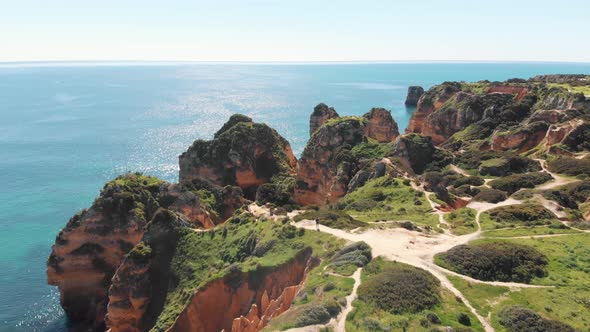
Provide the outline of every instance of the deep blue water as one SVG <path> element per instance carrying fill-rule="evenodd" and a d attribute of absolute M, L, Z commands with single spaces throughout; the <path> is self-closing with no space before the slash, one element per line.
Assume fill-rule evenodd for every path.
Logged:
<path fill-rule="evenodd" d="M 324 102 L 334 107 L 342 115 L 361 115 L 376 105 L 389 109 L 403 131 L 413 110 L 404 108 L 403 103 L 408 85 L 421 85 L 426 88 L 446 80 L 497 80 L 553 73 L 590 73 L 590 64 L 503 63 L 499 64 L 400 64 L 300 65 L 148 65 L 26 66 L 0 66 L 0 331 L 64 331 L 66 326 L 56 290 L 45 283 L 45 262 L 56 234 L 76 211 L 89 205 L 107 180 L 127 171 L 140 171 L 172 181 L 177 180 L 177 156 L 197 138 L 210 138 L 232 113 L 239 112 L 271 125 L 290 141 L 296 154 L 300 154 L 307 139 L 309 114 L 317 103 Z"/>

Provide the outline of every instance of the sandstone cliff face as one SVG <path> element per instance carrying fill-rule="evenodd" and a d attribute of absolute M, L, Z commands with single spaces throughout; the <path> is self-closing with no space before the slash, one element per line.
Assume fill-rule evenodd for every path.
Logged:
<path fill-rule="evenodd" d="M 303 281 L 311 262 L 311 250 L 304 250 L 292 261 L 276 268 L 272 271 L 262 271 L 250 272 L 261 274 L 256 278 L 251 278 L 240 273 L 210 283 L 203 289 L 193 294 L 189 303 L 168 331 L 174 332 L 195 331 L 219 331 L 223 330 L 235 332 L 248 331 L 259 331 L 274 317 L 287 310 L 290 306 Z M 251 280 L 259 279 L 258 283 L 252 283 Z"/>
<path fill-rule="evenodd" d="M 441 108 L 443 104 L 455 94 L 461 90 L 460 83 L 448 82 L 443 83 L 443 84 L 433 87 L 423 94 L 418 101 L 416 110 L 413 114 L 406 129 L 406 133 L 422 133 L 422 129 L 425 119 L 431 114 Z"/>
<path fill-rule="evenodd" d="M 516 150 L 520 152 L 527 151 L 535 147 L 545 138 L 549 126 L 547 123 L 539 121 L 540 122 L 535 122 L 522 126 L 520 126 L 514 130 L 506 132 L 496 132 L 492 137 L 491 150 Z"/>
<path fill-rule="evenodd" d="M 405 169 L 419 173 L 423 171 L 427 164 L 433 161 L 436 154 L 436 149 L 432 143 L 431 137 L 414 134 L 407 134 L 397 138 L 393 145 L 391 156 L 395 157 L 403 163 Z"/>
<path fill-rule="evenodd" d="M 365 120 L 357 118 L 343 118 L 338 121 L 321 126 L 312 137 L 306 146 L 299 162 L 294 195 L 296 201 L 300 204 L 306 205 L 311 204 L 317 204 L 321 205 L 334 202 L 347 193 L 347 186 L 355 171 L 355 166 L 350 161 L 343 158 L 348 150 L 352 147 L 365 141 Z"/>
<path fill-rule="evenodd" d="M 205 180 L 215 185 L 222 186 L 231 185 L 240 187 L 248 198 L 253 199 L 259 185 L 269 182 L 274 175 L 294 173 L 297 161 L 288 142 L 273 129 L 264 124 L 254 123 L 249 118 L 239 115 L 234 115 L 215 136 L 213 140 L 209 141 L 198 140 L 185 152 L 179 158 L 181 183 L 185 183 L 195 179 Z"/>
<path fill-rule="evenodd" d="M 111 278 L 125 256 L 141 239 L 148 219 L 158 206 L 155 196 L 159 193 L 164 183 L 148 177 L 130 175 L 125 177 L 120 177 L 106 185 L 92 207 L 72 217 L 64 229 L 59 233 L 48 261 L 47 270 L 48 284 L 58 286 L 60 293 L 60 302 L 68 317 L 74 321 L 83 322 L 96 326 L 102 325 L 107 303 L 107 292 Z"/>
<path fill-rule="evenodd" d="M 310 131 L 310 136 L 327 121 L 334 118 L 338 118 L 339 116 L 335 109 L 323 103 L 320 103 L 315 107 L 313 112 L 310 117 L 310 126 L 309 133 Z"/>
<path fill-rule="evenodd" d="M 409 86 L 408 89 L 407 96 L 405 101 L 405 105 L 410 106 L 416 106 L 420 97 L 424 94 L 424 89 L 420 86 Z"/>
<path fill-rule="evenodd" d="M 167 289 L 170 282 L 170 262 L 178 240 L 180 228 L 186 226 L 183 222 L 181 216 L 169 210 L 160 209 L 155 214 L 149 225 L 142 241 L 131 250 L 113 276 L 111 285 L 108 292 L 108 302 L 106 320 L 108 331 L 113 332 L 136 332 L 145 331 L 152 327 L 158 315 L 162 310 L 166 296 Z"/>
<path fill-rule="evenodd" d="M 374 108 L 364 115 L 364 116 L 368 121 L 365 128 L 365 135 L 376 140 L 380 143 L 392 142 L 399 134 L 398 126 L 391 115 L 391 112 L 382 108 Z"/>
<path fill-rule="evenodd" d="M 492 94 L 479 96 L 463 92 L 459 92 L 446 102 L 445 105 L 435 112 L 429 115 L 424 121 L 421 133 L 424 135 L 431 136 L 435 145 L 439 145 L 445 141 L 455 133 L 465 128 L 471 124 L 475 123 L 485 118 L 490 118 L 499 115 L 502 110 L 512 102 L 513 98 L 511 94 Z"/>

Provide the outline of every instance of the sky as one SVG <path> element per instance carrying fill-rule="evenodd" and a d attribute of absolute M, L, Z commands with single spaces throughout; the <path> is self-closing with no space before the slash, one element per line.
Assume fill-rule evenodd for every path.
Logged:
<path fill-rule="evenodd" d="M 222 0 L 202 1 L 169 0 L 163 1 L 137 0 L 0 0 L 0 62 L 41 61 L 255 61 L 319 62 L 326 61 L 547 61 L 590 62 L 590 0 L 499 0 L 493 1 L 399 0 L 301 0 L 291 1 L 269 0 Z"/>

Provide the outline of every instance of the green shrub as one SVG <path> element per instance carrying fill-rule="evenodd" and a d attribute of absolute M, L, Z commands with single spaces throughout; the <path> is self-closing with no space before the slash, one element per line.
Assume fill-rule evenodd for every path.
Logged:
<path fill-rule="evenodd" d="M 523 203 L 525 204 L 508 205 L 495 208 L 487 212 L 492 220 L 500 223 L 505 222 L 511 223 L 514 222 L 524 222 L 528 224 L 542 224 L 549 220 L 555 219 L 555 215 L 544 207 L 540 205 L 532 203 Z"/>
<path fill-rule="evenodd" d="M 366 265 L 371 261 L 372 257 L 371 251 L 371 247 L 364 242 L 356 242 L 348 245 L 336 253 L 331 264 L 334 266 L 340 266 L 350 264 L 354 265 L 357 267 L 362 267 Z"/>
<path fill-rule="evenodd" d="M 507 194 L 504 192 L 496 189 L 484 188 L 483 188 L 472 198 L 476 201 L 480 201 L 492 203 L 497 203 L 503 201 L 507 199 Z"/>
<path fill-rule="evenodd" d="M 457 318 L 457 321 L 461 324 L 467 326 L 471 326 L 471 321 L 468 315 L 464 313 L 460 313 Z"/>
<path fill-rule="evenodd" d="M 359 286 L 358 293 L 359 299 L 377 308 L 394 314 L 411 313 L 416 313 L 431 308 L 440 303 L 440 284 L 438 280 L 428 272 L 418 268 L 399 263 L 395 263 L 383 264 L 382 259 L 371 262 L 367 267 L 366 272 L 371 275 Z"/>
<path fill-rule="evenodd" d="M 545 172 L 532 172 L 534 173 L 515 174 L 503 177 L 498 179 L 492 180 L 489 184 L 492 188 L 506 192 L 510 195 L 515 192 L 522 188 L 533 188 L 552 179 L 551 175 Z"/>
<path fill-rule="evenodd" d="M 488 281 L 522 282 L 528 283 L 535 277 L 544 277 L 546 274 L 546 267 L 548 263 L 547 257 L 532 247 L 508 242 L 486 242 L 488 243 L 461 245 L 457 246 L 444 253 L 438 254 L 436 259 L 445 266 L 458 273 L 467 275 L 476 279 Z"/>
<path fill-rule="evenodd" d="M 512 306 L 503 309 L 499 314 L 499 323 L 503 326 L 510 332 L 528 332 L 532 331 L 545 332 L 575 332 L 576 330 L 570 326 L 564 323 L 558 321 L 546 319 L 535 312 L 527 308 L 518 306 Z"/>
<path fill-rule="evenodd" d="M 301 327 L 311 325 L 320 324 L 324 324 L 328 322 L 331 318 L 330 313 L 325 306 L 321 305 L 314 305 L 304 308 L 303 310 L 295 321 L 295 327 Z"/>
<path fill-rule="evenodd" d="M 549 170 L 556 173 L 565 174 L 571 176 L 586 175 L 590 175 L 590 159 L 579 159 L 562 157 L 549 162 L 548 165 Z"/>

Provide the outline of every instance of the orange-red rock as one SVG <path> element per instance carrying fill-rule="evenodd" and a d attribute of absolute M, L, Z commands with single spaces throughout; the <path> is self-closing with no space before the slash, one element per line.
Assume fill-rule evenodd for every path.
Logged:
<path fill-rule="evenodd" d="M 365 127 L 365 135 L 376 140 L 381 143 L 392 142 L 399 134 L 398 126 L 391 115 L 391 112 L 382 108 L 374 108 L 364 115 L 364 116 L 368 121 Z"/>

